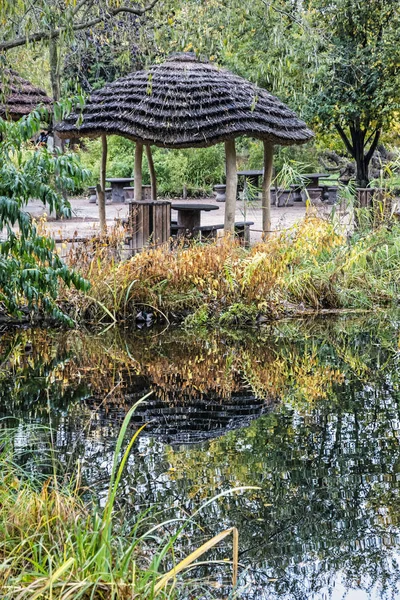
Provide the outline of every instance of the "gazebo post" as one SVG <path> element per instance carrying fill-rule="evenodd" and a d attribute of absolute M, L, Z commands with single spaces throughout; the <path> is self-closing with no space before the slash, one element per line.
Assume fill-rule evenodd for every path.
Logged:
<path fill-rule="evenodd" d="M 151 191 L 151 199 L 153 200 L 157 200 L 157 183 L 155 169 L 150 144 L 146 144 L 145 149 L 146 147 L 146 155 L 149 168 L 150 175 Z"/>
<path fill-rule="evenodd" d="M 224 230 L 225 234 L 234 234 L 237 187 L 237 177 L 236 154 L 235 139 L 225 141 L 226 171 L 226 196 L 225 209 Z"/>
<path fill-rule="evenodd" d="M 272 178 L 273 166 L 273 157 L 274 147 L 270 142 L 264 141 L 264 176 L 262 188 L 262 221 L 263 239 L 271 233 L 271 195 L 270 191 Z"/>
<path fill-rule="evenodd" d="M 143 148 L 143 143 L 136 141 L 135 152 L 134 175 L 134 201 L 142 201 L 142 170 Z"/>
<path fill-rule="evenodd" d="M 105 233 L 107 228 L 106 221 L 106 211 L 105 207 L 106 201 L 106 176 L 107 154 L 107 138 L 105 134 L 101 134 L 102 146 L 102 151 L 100 171 L 100 183 L 97 187 L 97 191 L 99 214 L 100 228 L 102 233 Z"/>

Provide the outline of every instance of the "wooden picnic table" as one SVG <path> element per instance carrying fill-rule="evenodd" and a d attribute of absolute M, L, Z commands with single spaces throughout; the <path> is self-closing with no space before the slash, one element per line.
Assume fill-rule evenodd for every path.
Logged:
<path fill-rule="evenodd" d="M 330 174 L 324 173 L 310 173 L 306 174 L 302 174 L 302 178 L 308 179 L 307 180 L 307 182 L 305 186 L 307 188 L 316 188 L 320 187 L 319 182 L 320 179 L 326 179 L 330 177 Z"/>
<path fill-rule="evenodd" d="M 264 176 L 264 170 L 244 170 L 242 171 L 238 171 L 237 174 L 238 176 L 242 176 L 245 178 L 245 182 L 249 181 L 248 182 L 256 187 L 259 187 L 259 178 Z"/>
<path fill-rule="evenodd" d="M 178 229 L 178 233 L 183 233 L 187 231 L 193 233 L 194 228 L 200 226 L 201 216 L 202 211 L 208 212 L 214 210 L 218 210 L 220 207 L 209 204 L 198 204 L 191 202 L 186 203 L 173 203 L 171 206 L 172 210 L 177 211 L 178 215 L 177 223 Z"/>
<path fill-rule="evenodd" d="M 111 187 L 112 203 L 125 203 L 125 193 L 123 188 L 133 181 L 133 177 L 128 178 L 106 178 L 106 181 L 110 183 Z"/>

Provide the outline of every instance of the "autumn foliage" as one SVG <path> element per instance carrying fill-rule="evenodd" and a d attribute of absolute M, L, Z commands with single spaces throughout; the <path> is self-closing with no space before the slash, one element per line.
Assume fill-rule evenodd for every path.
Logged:
<path fill-rule="evenodd" d="M 163 246 L 138 254 L 128 261 L 117 263 L 112 257 L 107 260 L 93 257 L 84 274 L 89 277 L 92 287 L 88 294 L 69 294 L 68 300 L 76 306 L 80 316 L 94 320 L 128 320 L 143 308 L 164 319 L 171 315 L 194 315 L 204 322 L 213 318 L 227 323 L 251 320 L 261 315 L 273 318 L 307 309 L 366 308 L 397 303 L 400 266 L 400 231 L 397 225 L 355 235 L 350 241 L 329 221 L 313 216 L 309 216 L 290 229 L 275 235 L 247 250 L 231 239 L 223 239 L 211 244 L 179 244 L 175 247 Z"/>

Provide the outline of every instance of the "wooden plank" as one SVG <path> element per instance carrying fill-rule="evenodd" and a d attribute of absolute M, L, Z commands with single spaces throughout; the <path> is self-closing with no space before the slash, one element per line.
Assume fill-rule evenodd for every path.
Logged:
<path fill-rule="evenodd" d="M 134 209 L 132 205 L 129 206 L 128 228 L 128 234 L 131 237 L 130 244 L 131 249 L 134 250 L 136 249 L 135 225 L 135 221 L 136 217 L 134 213 Z"/>
<path fill-rule="evenodd" d="M 142 223 L 143 241 L 142 248 L 146 247 L 149 243 L 149 239 L 152 232 L 151 216 L 150 211 L 151 207 L 147 204 L 143 204 L 143 225 Z"/>
<path fill-rule="evenodd" d="M 133 234 L 135 241 L 135 250 L 137 251 L 141 249 L 142 245 L 142 221 L 143 217 L 140 205 L 134 204 L 133 208 L 136 212 L 136 216 L 134 225 Z"/>
<path fill-rule="evenodd" d="M 154 206 L 152 207 L 153 217 L 153 234 L 152 241 L 153 245 L 157 245 L 159 237 L 159 211 L 156 209 L 159 208 Z"/>
<path fill-rule="evenodd" d="M 159 245 L 162 241 L 163 236 L 162 232 L 163 222 L 163 206 L 154 205 L 153 209 L 154 211 L 154 241 L 155 245 Z"/>
<path fill-rule="evenodd" d="M 168 221 L 168 206 L 166 203 L 163 208 L 163 232 L 162 241 L 163 243 L 167 241 L 169 237 L 170 221 L 169 219 Z"/>
<path fill-rule="evenodd" d="M 141 227 L 141 216 L 140 208 L 136 205 L 133 210 L 135 215 L 134 220 L 134 225 L 133 234 L 135 241 L 135 249 L 136 251 L 140 249 L 141 245 L 140 235 Z"/>
<path fill-rule="evenodd" d="M 160 213 L 160 230 L 159 235 L 160 237 L 159 242 L 161 245 L 164 241 L 165 229 L 166 211 L 166 208 L 164 204 L 159 206 L 161 207 L 159 209 Z"/>
<path fill-rule="evenodd" d="M 169 241 L 171 234 L 171 205 L 168 201 L 165 204 L 165 213 L 164 224 L 163 241 L 164 243 Z"/>

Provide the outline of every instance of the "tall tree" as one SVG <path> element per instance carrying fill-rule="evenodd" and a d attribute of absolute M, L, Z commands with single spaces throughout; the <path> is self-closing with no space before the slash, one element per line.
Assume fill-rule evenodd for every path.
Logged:
<path fill-rule="evenodd" d="M 356 181 L 361 188 L 369 184 L 369 165 L 382 133 L 389 127 L 400 105 L 400 5 L 398 0 L 311 0 L 305 5 L 315 30 L 319 35 L 318 52 L 320 65 L 315 80 L 314 90 L 310 97 L 310 108 L 312 114 L 324 128 L 328 127 L 336 129 L 349 153 L 356 163 Z"/>

